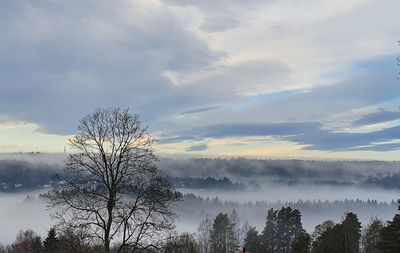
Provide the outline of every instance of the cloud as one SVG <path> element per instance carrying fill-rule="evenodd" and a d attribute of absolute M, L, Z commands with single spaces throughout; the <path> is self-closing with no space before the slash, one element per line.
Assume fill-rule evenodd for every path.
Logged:
<path fill-rule="evenodd" d="M 400 135 L 400 126 L 388 128 L 381 130 L 364 133 L 342 132 L 336 132 L 331 130 L 317 129 L 310 135 L 300 135 L 287 138 L 291 141 L 297 142 L 308 146 L 304 149 L 311 150 L 342 151 L 368 150 L 373 151 L 390 151 L 395 150 L 393 146 L 378 144 L 381 142 L 385 142 L 398 139 Z"/>
<path fill-rule="evenodd" d="M 302 149 L 309 150 L 342 151 L 370 150 L 371 151 L 391 151 L 400 148 L 400 144 L 381 144 L 381 142 L 391 141 L 399 138 L 400 134 L 400 126 L 388 128 L 381 130 L 364 133 L 338 132 L 333 130 L 325 129 L 322 124 L 315 122 L 281 122 L 279 123 L 237 123 L 209 125 L 201 127 L 196 127 L 181 133 L 177 133 L 175 137 L 167 138 L 161 141 L 161 143 L 171 143 L 192 140 L 202 140 L 210 138 L 226 138 L 256 136 L 269 136 L 281 140 L 289 141 L 306 146 Z"/>
<path fill-rule="evenodd" d="M 186 150 L 186 151 L 193 152 L 203 151 L 207 149 L 208 147 L 208 145 L 206 144 L 199 144 L 201 145 L 196 145 L 188 147 Z"/>
<path fill-rule="evenodd" d="M 273 92 L 262 101 L 255 95 L 256 102 L 252 103 L 254 97 L 250 96 L 236 102 L 234 107 L 222 107 L 209 113 L 198 119 L 197 123 L 206 122 L 215 122 L 222 123 L 221 118 L 226 122 L 285 122 L 289 121 L 306 122 L 313 121 L 332 124 L 341 126 L 344 125 L 351 126 L 355 118 L 360 118 L 361 116 L 358 110 L 365 111 L 365 108 L 378 108 L 383 106 L 397 103 L 400 96 L 400 85 L 395 77 L 396 67 L 393 63 L 394 55 L 391 55 L 380 58 L 360 62 L 352 68 L 352 74 L 339 81 L 323 85 L 318 85 L 309 89 L 301 89 L 294 92 L 287 96 L 280 97 L 278 93 Z M 279 97 L 279 99 L 274 99 L 275 96 Z"/>
<path fill-rule="evenodd" d="M 192 71 L 201 69 L 218 59 L 219 54 L 211 50 L 206 43 L 185 27 L 181 18 L 168 8 L 147 6 L 145 1 L 132 3 L 123 1 L 112 2 L 87 1 L 56 3 L 45 1 L 32 2 L 26 1 L 12 1 L 2 7 L 2 13 L 8 12 L 0 17 L 3 39 L 0 43 L 0 114 L 6 114 L 16 119 L 38 123 L 46 132 L 57 133 L 71 133 L 78 119 L 98 106 L 132 106 L 149 120 L 154 120 L 158 115 L 176 111 L 177 105 L 171 102 L 154 106 L 153 101 L 166 101 L 185 96 L 186 101 L 181 106 L 196 106 L 195 94 L 188 93 L 182 94 L 181 90 L 173 88 L 170 82 L 161 74 L 165 71 Z M 159 106 L 165 109 L 159 111 Z"/>
<path fill-rule="evenodd" d="M 180 115 L 194 114 L 210 111 L 215 109 L 219 107 L 215 106 L 209 106 L 211 107 L 206 107 L 198 108 L 194 109 L 181 112 Z"/>
<path fill-rule="evenodd" d="M 391 111 L 379 111 L 370 115 L 364 114 L 381 108 L 399 107 L 400 87 L 395 77 L 398 71 L 394 63 L 398 51 L 395 43 L 397 39 L 396 26 L 398 1 L 384 0 L 384 4 L 371 1 L 256 1 L 227 0 L 219 1 L 184 0 L 124 1 L 87 0 L 70 2 L 34 1 L 21 0 L 5 2 L 0 10 L 0 24 L 3 29 L 0 44 L 0 118 L 6 117 L 11 122 L 29 122 L 39 126 L 42 133 L 71 134 L 79 118 L 99 107 L 117 106 L 128 107 L 142 115 L 142 119 L 163 142 L 195 141 L 210 138 L 223 138 L 253 136 L 271 136 L 305 145 L 314 150 L 390 149 L 395 146 L 382 143 L 398 138 L 388 128 L 369 133 L 349 133 L 352 127 L 395 119 L 397 114 Z"/>
<path fill-rule="evenodd" d="M 375 124 L 382 123 L 386 122 L 400 119 L 400 112 L 396 111 L 392 111 L 380 110 L 376 112 L 370 114 L 364 115 L 360 118 L 353 122 L 354 125 L 359 126 Z"/>
<path fill-rule="evenodd" d="M 165 0 L 166 3 L 174 5 L 180 7 L 193 7 L 199 10 L 203 17 L 202 23 L 200 27 L 203 31 L 208 32 L 220 32 L 228 30 L 236 27 L 241 24 L 241 15 L 243 12 L 243 10 L 254 9 L 261 5 L 270 2 L 268 1 L 256 0 L 251 1 L 231 0 L 214 1 L 184 0 Z"/>

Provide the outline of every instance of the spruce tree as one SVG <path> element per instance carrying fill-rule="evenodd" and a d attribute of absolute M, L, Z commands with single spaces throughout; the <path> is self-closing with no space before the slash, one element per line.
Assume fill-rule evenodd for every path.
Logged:
<path fill-rule="evenodd" d="M 43 244 L 45 252 L 53 252 L 57 249 L 59 242 L 59 240 L 56 234 L 56 231 L 54 227 L 51 227 L 49 231 L 47 236 L 43 242 Z"/>
<path fill-rule="evenodd" d="M 258 234 L 258 232 L 255 227 L 249 227 L 251 228 L 247 231 L 246 236 L 244 240 L 244 248 L 248 251 L 252 253 L 256 253 L 261 252 L 259 248 L 260 246 L 260 238 Z"/>
<path fill-rule="evenodd" d="M 214 221 L 211 233 L 211 237 L 212 253 L 219 253 L 234 252 L 236 249 L 234 233 L 231 222 L 229 219 L 227 214 L 219 213 L 214 220 Z"/>
<path fill-rule="evenodd" d="M 386 226 L 381 229 L 380 236 L 380 240 L 378 244 L 378 248 L 380 249 L 382 253 L 396 253 L 400 252 L 400 214 L 396 214 L 392 220 L 387 222 L 387 226 Z M 400 212 L 400 200 L 398 200 L 399 205 L 398 209 Z"/>

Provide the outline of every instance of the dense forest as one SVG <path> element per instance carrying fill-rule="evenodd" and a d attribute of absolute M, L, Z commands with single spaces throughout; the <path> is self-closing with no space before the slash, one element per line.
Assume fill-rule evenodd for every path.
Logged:
<path fill-rule="evenodd" d="M 241 224 L 235 209 L 229 214 L 221 212 L 215 216 L 206 218 L 198 224 L 196 233 L 172 233 L 164 240 L 160 240 L 155 251 L 166 253 L 233 253 L 238 252 L 242 249 L 247 252 L 258 253 L 264 252 L 273 253 L 336 253 L 341 252 L 348 253 L 392 253 L 399 252 L 400 244 L 398 237 L 400 230 L 400 212 L 390 220 L 386 222 L 374 217 L 369 223 L 364 225 L 363 229 L 356 213 L 350 212 L 345 213 L 340 221 L 327 220 L 316 226 L 312 233 L 307 233 L 302 224 L 302 214 L 297 208 L 283 207 L 279 209 L 272 208 L 265 210 L 266 216 L 262 229 L 259 231 L 253 226 L 247 222 Z M 0 247 L 0 253 L 64 253 L 68 252 L 83 253 L 96 253 L 102 248 L 83 230 L 60 230 L 53 227 L 48 230 L 47 236 L 43 239 L 32 230 L 21 230 L 12 244 Z M 117 252 L 115 247 L 111 252 Z M 140 252 L 155 252 L 144 250 Z"/>

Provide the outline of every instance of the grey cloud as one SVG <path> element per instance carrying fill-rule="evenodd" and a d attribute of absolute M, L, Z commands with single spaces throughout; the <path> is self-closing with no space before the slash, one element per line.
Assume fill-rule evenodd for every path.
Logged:
<path fill-rule="evenodd" d="M 220 124 L 208 125 L 200 127 L 195 127 L 191 129 L 173 133 L 170 133 L 170 137 L 166 136 L 159 141 L 161 143 L 175 143 L 188 140 L 202 140 L 206 138 L 217 138 L 236 137 L 259 136 L 288 136 L 298 134 L 304 134 L 311 131 L 312 132 L 320 127 L 320 123 L 306 122 L 285 122 L 281 123 L 240 123 Z"/>
<path fill-rule="evenodd" d="M 234 28 L 240 24 L 240 18 L 239 12 L 245 9 L 257 9 L 260 5 L 268 3 L 270 1 L 257 0 L 253 1 L 231 0 L 214 1 L 182 0 L 165 0 L 166 3 L 181 7 L 185 7 L 189 6 L 194 7 L 201 11 L 201 12 L 204 17 L 204 23 L 200 27 L 203 31 L 210 32 L 219 32 Z"/>
<path fill-rule="evenodd" d="M 235 137 L 258 136 L 271 136 L 275 138 L 289 141 L 304 145 L 308 145 L 303 149 L 310 150 L 343 151 L 358 150 L 388 151 L 396 150 L 397 144 L 385 145 L 375 143 L 391 141 L 400 137 L 400 126 L 388 128 L 382 130 L 365 133 L 337 132 L 330 130 L 324 129 L 322 124 L 314 122 L 282 122 L 280 123 L 245 123 L 219 124 L 193 128 L 189 130 L 176 135 L 180 137 L 165 138 L 164 142 L 178 142 L 186 140 L 201 140 L 207 138 L 224 138 Z"/>
<path fill-rule="evenodd" d="M 383 152 L 392 151 L 396 151 L 400 150 L 400 143 L 385 143 L 381 144 L 373 144 L 369 146 L 365 147 L 359 147 L 355 150 L 361 151 L 360 150 L 374 151 Z"/>
<path fill-rule="evenodd" d="M 37 123 L 46 132 L 67 134 L 72 133 L 77 120 L 85 114 L 100 106 L 128 106 L 143 115 L 146 122 L 155 121 L 161 115 L 169 115 L 176 112 L 177 108 L 202 106 L 207 100 L 206 95 L 190 93 L 183 89 L 175 87 L 162 75 L 163 71 L 193 71 L 204 68 L 220 57 L 218 53 L 211 51 L 206 43 L 184 27 L 181 20 L 165 9 L 146 14 L 135 10 L 136 6 L 128 6 L 132 3 L 121 1 L 114 2 L 86 0 L 77 2 L 11 1 L 1 7 L 0 24 L 3 28 L 0 46 L 0 115 L 6 115 L 15 119 Z M 177 99 L 185 103 L 179 105 L 175 104 Z M 164 104 L 155 104 L 158 100 Z"/>
<path fill-rule="evenodd" d="M 204 17 L 204 23 L 200 27 L 203 31 L 210 32 L 218 32 L 227 30 L 235 27 L 239 24 L 238 15 L 234 8 L 239 4 L 243 8 L 246 6 L 240 1 L 196 1 L 166 0 L 165 2 L 176 6 L 183 7 L 191 6 L 197 8 L 201 12 Z"/>
<path fill-rule="evenodd" d="M 310 145 L 305 149 L 314 150 L 340 151 L 359 150 L 388 151 L 393 150 L 393 147 L 381 145 L 378 149 L 379 144 L 373 144 L 375 143 L 391 141 L 399 138 L 400 134 L 400 126 L 395 127 L 387 128 L 382 130 L 364 133 L 338 132 L 331 131 L 323 129 L 316 129 L 312 134 L 295 136 L 288 138 L 289 140 L 303 144 Z"/>
<path fill-rule="evenodd" d="M 180 115 L 194 114 L 210 111 L 215 109 L 219 107 L 217 106 L 209 106 L 211 107 L 206 107 L 198 108 L 194 109 L 181 112 Z"/>
<path fill-rule="evenodd" d="M 268 105 L 271 109 L 266 109 L 269 111 L 273 108 L 279 108 L 280 113 L 289 118 L 300 120 L 315 119 L 323 119 L 348 110 L 385 102 L 390 100 L 397 99 L 400 95 L 400 87 L 397 81 L 384 73 L 372 73 L 365 76 L 350 79 L 331 86 L 321 87 L 315 88 L 307 93 L 303 93 L 281 101 Z"/>
<path fill-rule="evenodd" d="M 357 126 L 358 126 L 374 124 L 388 122 L 386 121 L 391 121 L 395 120 L 400 119 L 400 112 L 396 111 L 392 111 L 380 110 L 380 111 L 362 116 L 362 117 L 352 123 Z"/>
<path fill-rule="evenodd" d="M 200 26 L 201 29 L 208 32 L 218 32 L 223 31 L 234 28 L 235 27 L 240 23 L 236 17 L 225 14 L 217 17 L 208 17 L 204 20 L 204 24 Z"/>
<path fill-rule="evenodd" d="M 224 107 L 237 103 L 245 99 L 244 92 L 249 91 L 268 89 L 272 89 L 290 78 L 291 70 L 284 64 L 278 61 L 270 59 L 271 60 L 260 60 L 246 61 L 235 65 L 216 68 L 209 70 L 202 79 L 177 86 L 165 92 L 163 96 L 153 97 L 152 101 L 146 111 L 147 114 L 153 112 L 163 112 L 165 121 L 162 124 L 163 129 L 159 130 L 165 130 L 167 125 L 172 128 L 178 128 L 190 126 L 194 124 L 199 125 L 208 120 L 203 116 L 224 111 Z M 170 113 L 176 115 L 177 112 L 183 112 L 182 116 L 189 116 L 186 112 L 193 111 L 215 107 L 215 108 L 204 113 L 197 115 L 196 119 L 191 118 L 188 122 L 184 117 L 179 122 L 176 118 L 170 117 Z M 218 120 L 236 116 L 239 112 L 233 112 L 229 112 L 218 116 Z M 195 109 L 187 110 L 188 107 Z M 208 122 L 214 122 L 213 119 Z"/>
<path fill-rule="evenodd" d="M 198 145 L 194 145 L 187 148 L 186 151 L 193 152 L 203 151 L 207 149 L 208 147 L 208 145 L 206 144 L 202 144 Z"/>
<path fill-rule="evenodd" d="M 272 59 L 265 59 L 263 60 L 251 60 L 227 67 L 222 67 L 213 70 L 203 79 L 187 84 L 187 86 L 192 87 L 199 86 L 213 91 L 226 96 L 236 97 L 240 97 L 243 93 L 255 91 L 259 92 L 265 90 L 272 90 L 279 87 L 283 82 L 290 80 L 291 70 L 285 63 Z"/>
<path fill-rule="evenodd" d="M 389 65 L 393 63 L 391 57 L 386 57 L 383 59 L 377 59 L 375 63 L 381 67 L 375 70 L 371 70 L 359 72 L 355 70 L 353 76 L 331 84 L 332 85 L 316 86 L 307 90 L 305 89 L 288 97 L 277 100 L 269 100 L 259 101 L 251 107 L 247 106 L 242 109 L 235 110 L 234 113 L 228 108 L 210 113 L 199 119 L 199 121 L 214 122 L 219 122 L 223 114 L 224 121 L 237 122 L 239 118 L 242 122 L 267 121 L 271 122 L 302 121 L 312 121 L 325 122 L 331 119 L 335 121 L 344 117 L 346 122 L 351 121 L 347 118 L 352 110 L 372 106 L 382 106 L 381 104 L 397 100 L 400 96 L 400 85 L 393 75 L 395 71 L 394 67 Z M 247 99 L 251 101 L 251 97 Z"/>

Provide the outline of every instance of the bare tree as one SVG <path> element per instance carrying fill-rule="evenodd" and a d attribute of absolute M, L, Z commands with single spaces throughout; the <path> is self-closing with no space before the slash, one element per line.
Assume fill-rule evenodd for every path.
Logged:
<path fill-rule="evenodd" d="M 77 129 L 77 134 L 70 140 L 70 144 L 76 152 L 68 156 L 60 186 L 48 194 L 50 207 L 55 208 L 54 215 L 59 221 L 59 225 L 73 229 L 85 229 L 92 241 L 101 242 L 105 253 L 109 253 L 112 247 L 114 252 L 138 252 L 142 250 L 150 251 L 156 249 L 158 239 L 166 235 L 167 231 L 173 228 L 173 222 L 174 214 L 170 208 L 171 203 L 179 199 L 181 195 L 171 189 L 168 183 L 162 178 L 156 165 L 157 159 L 152 149 L 153 139 L 148 133 L 147 128 L 142 126 L 138 114 L 131 114 L 128 109 L 117 109 L 98 109 L 93 113 L 81 119 Z"/>
<path fill-rule="evenodd" d="M 210 217 L 206 217 L 205 219 L 201 221 L 197 229 L 197 238 L 201 253 L 206 253 L 210 252 L 211 241 L 210 240 L 213 222 L 213 219 Z"/>

